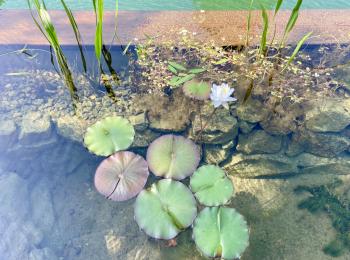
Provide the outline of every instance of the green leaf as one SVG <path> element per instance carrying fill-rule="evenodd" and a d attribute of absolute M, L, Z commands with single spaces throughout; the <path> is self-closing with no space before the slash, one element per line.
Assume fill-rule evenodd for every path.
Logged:
<path fill-rule="evenodd" d="M 254 0 L 251 0 L 250 3 L 249 11 L 247 19 L 247 26 L 246 37 L 246 41 L 245 45 L 246 47 L 249 46 L 249 36 L 251 28 L 251 20 L 252 12 L 253 4 Z"/>
<path fill-rule="evenodd" d="M 178 73 L 176 69 L 172 66 L 170 65 L 168 65 L 168 70 L 174 74 L 177 74 Z"/>
<path fill-rule="evenodd" d="M 283 72 L 291 63 L 293 61 L 300 50 L 300 49 L 304 43 L 312 34 L 312 32 L 311 32 L 307 34 L 298 42 L 298 43 L 291 56 L 288 60 L 287 64 L 284 67 L 281 72 Z"/>
<path fill-rule="evenodd" d="M 195 69 L 191 69 L 190 68 L 189 73 L 198 74 L 206 71 L 206 69 L 202 68 L 193 68 Z"/>
<path fill-rule="evenodd" d="M 209 82 L 203 81 L 199 81 L 195 79 L 192 79 L 192 80 L 185 82 L 183 87 L 183 91 L 186 96 L 199 100 L 205 100 L 209 99 L 210 94 L 211 90 L 211 86 Z"/>
<path fill-rule="evenodd" d="M 221 65 L 229 61 L 229 59 L 225 58 L 221 59 L 218 61 L 212 63 L 216 65 Z"/>
<path fill-rule="evenodd" d="M 278 12 L 279 11 L 281 6 L 283 2 L 283 0 L 277 0 L 276 6 L 275 9 L 274 16 L 276 16 Z"/>
<path fill-rule="evenodd" d="M 267 34 L 268 33 L 269 21 L 268 16 L 266 10 L 264 6 L 262 6 L 262 14 L 264 26 L 263 32 L 261 37 L 260 46 L 260 53 L 261 55 L 265 55 L 266 53 Z"/>
<path fill-rule="evenodd" d="M 175 62 L 169 61 L 168 63 L 176 69 L 182 71 L 187 71 L 187 69 L 182 65 Z"/>
<path fill-rule="evenodd" d="M 181 77 L 175 76 L 174 75 L 168 83 L 170 86 L 174 86 L 176 83 L 180 78 Z"/>
<path fill-rule="evenodd" d="M 194 74 L 190 74 L 188 75 L 183 77 L 177 81 L 174 85 L 174 86 L 178 86 L 184 83 L 193 79 L 193 77 L 194 79 L 196 75 Z"/>
<path fill-rule="evenodd" d="M 281 45 L 282 47 L 284 43 L 285 43 L 289 33 L 291 32 L 295 25 L 299 15 L 299 11 L 302 4 L 303 0 L 298 0 L 296 4 L 291 13 L 290 17 L 288 21 L 285 29 L 283 35 L 280 46 Z"/>
<path fill-rule="evenodd" d="M 103 18 L 104 4 L 104 0 L 96 0 L 97 2 L 97 6 L 95 2 L 96 23 L 95 40 L 94 46 L 95 44 L 95 52 L 98 62 L 100 62 L 102 52 L 103 40 Z"/>

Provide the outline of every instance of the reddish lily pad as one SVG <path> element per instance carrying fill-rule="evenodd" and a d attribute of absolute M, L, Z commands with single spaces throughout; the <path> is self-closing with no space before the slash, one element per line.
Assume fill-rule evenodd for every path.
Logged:
<path fill-rule="evenodd" d="M 146 183 L 149 174 L 147 162 L 140 156 L 134 153 L 126 151 L 118 152 L 104 160 L 102 162 L 97 169 L 95 175 L 95 186 L 97 190 L 107 198 L 116 201 L 124 201 L 134 197 L 142 190 Z"/>

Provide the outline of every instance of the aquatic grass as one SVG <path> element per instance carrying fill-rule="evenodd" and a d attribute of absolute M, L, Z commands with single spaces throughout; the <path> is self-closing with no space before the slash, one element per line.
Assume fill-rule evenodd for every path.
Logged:
<path fill-rule="evenodd" d="M 87 68 L 86 61 L 83 51 L 82 42 L 82 38 L 77 24 L 73 14 L 71 10 L 69 9 L 64 0 L 61 0 L 61 2 L 68 17 L 76 39 L 80 53 L 81 58 L 83 66 L 84 71 L 85 73 L 87 72 Z"/>
<path fill-rule="evenodd" d="M 285 43 L 288 38 L 289 33 L 292 31 L 298 19 L 299 15 L 299 11 L 301 6 L 303 2 L 303 0 L 298 0 L 292 11 L 289 19 L 286 26 L 283 34 L 282 39 L 280 43 L 280 48 L 284 46 Z"/>
<path fill-rule="evenodd" d="M 247 18 L 247 26 L 246 37 L 245 46 L 248 47 L 249 45 L 249 36 L 251 28 L 251 21 L 252 9 L 254 1 L 255 0 L 251 0 L 250 3 L 249 12 Z"/>
<path fill-rule="evenodd" d="M 68 87 L 73 104 L 74 109 L 76 107 L 76 103 L 78 100 L 77 90 L 73 80 L 72 74 L 68 64 L 67 58 L 65 56 L 60 44 L 56 31 L 46 7 L 45 2 L 41 0 L 27 0 L 28 5 L 32 18 L 34 22 L 45 38 L 46 38 L 50 45 L 51 57 L 51 61 L 55 67 L 55 65 L 53 54 L 54 52 L 56 60 L 60 70 L 60 74 L 62 75 L 66 85 Z M 38 18 L 38 20 L 35 16 L 32 4 L 33 2 Z"/>
<path fill-rule="evenodd" d="M 93 5 L 96 18 L 96 22 L 95 39 L 94 44 L 95 50 L 95 54 L 98 61 L 100 63 L 102 51 L 103 43 L 103 16 L 104 4 L 104 0 L 93 0 Z"/>
<path fill-rule="evenodd" d="M 269 20 L 267 12 L 264 6 L 262 5 L 261 4 L 262 11 L 263 25 L 264 23 L 263 31 L 261 36 L 260 47 L 259 52 L 261 56 L 265 56 L 267 51 L 267 37 L 269 26 Z"/>

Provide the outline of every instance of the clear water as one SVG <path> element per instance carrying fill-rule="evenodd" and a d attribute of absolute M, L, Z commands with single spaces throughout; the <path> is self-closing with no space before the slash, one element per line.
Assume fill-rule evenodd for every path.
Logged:
<path fill-rule="evenodd" d="M 147 11 L 172 10 L 245 10 L 249 9 L 249 0 L 215 0 L 217 1 L 209 0 L 175 0 L 171 1 L 157 0 L 119 0 L 119 9 L 122 10 Z M 335 0 L 331 1 L 321 0 L 304 0 L 303 8 L 308 9 L 346 9 L 350 8 L 350 2 L 346 0 Z M 66 0 L 67 4 L 74 10 L 92 10 L 92 2 L 89 0 Z M 20 9 L 27 8 L 27 4 L 22 0 L 5 0 L 4 8 L 13 9 Z M 62 9 L 60 2 L 61 1 L 51 0 L 46 1 L 48 8 L 53 9 Z M 105 0 L 105 8 L 109 10 L 115 10 L 115 0 Z M 289 0 L 284 3 L 283 8 L 292 9 L 296 2 L 295 0 Z M 273 8 L 275 4 L 276 0 L 263 0 L 262 3 L 269 8 Z M 261 4 L 255 3 L 254 8 L 259 9 L 260 5 Z"/>

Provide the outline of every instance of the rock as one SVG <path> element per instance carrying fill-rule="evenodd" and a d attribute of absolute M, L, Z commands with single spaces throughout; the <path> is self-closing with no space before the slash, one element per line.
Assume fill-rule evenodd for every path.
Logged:
<path fill-rule="evenodd" d="M 350 148 L 350 138 L 343 136 L 339 134 L 331 133 L 318 133 L 304 130 L 297 133 L 293 134 L 291 142 L 289 144 L 289 154 L 293 154 L 296 152 L 290 152 L 294 150 L 299 152 L 302 151 L 316 155 L 324 157 L 334 157 Z"/>
<path fill-rule="evenodd" d="M 276 153 L 280 151 L 282 144 L 282 137 L 280 136 L 273 136 L 266 133 L 265 131 L 261 130 L 256 130 L 249 134 L 243 135 L 244 134 L 239 135 L 237 150 L 238 151 L 248 154 L 259 153 Z"/>
<path fill-rule="evenodd" d="M 350 123 L 350 99 L 329 99 L 325 100 L 317 100 L 312 102 L 312 109 L 306 111 L 306 117 L 305 122 L 306 128 L 312 131 L 319 132 L 339 132 L 346 128 Z"/>
<path fill-rule="evenodd" d="M 52 132 L 51 120 L 48 115 L 44 115 L 40 112 L 30 112 L 23 116 L 23 119 L 20 127 L 19 140 L 20 145 L 29 145 L 38 143 L 44 140 L 48 140 L 51 136 Z"/>
<path fill-rule="evenodd" d="M 231 115 L 229 111 L 223 108 L 220 108 L 214 111 L 214 107 L 210 104 L 206 104 L 202 109 L 202 118 L 197 113 L 192 123 L 192 127 L 189 134 L 192 139 L 201 138 L 202 143 L 217 144 L 224 144 L 229 142 L 235 139 L 238 134 L 238 122 L 236 118 Z M 200 137 L 201 130 L 202 126 L 203 128 L 202 136 Z"/>
<path fill-rule="evenodd" d="M 257 123 L 263 120 L 268 115 L 268 111 L 261 102 L 255 99 L 250 99 L 244 104 L 239 105 L 236 111 L 238 118 L 245 121 L 252 123 Z"/>
<path fill-rule="evenodd" d="M 255 123 L 251 123 L 246 121 L 240 120 L 239 121 L 239 129 L 242 133 L 246 134 L 250 133 L 257 124 Z"/>
<path fill-rule="evenodd" d="M 235 145 L 235 141 L 231 141 L 230 143 L 223 145 L 205 145 L 204 150 L 204 161 L 209 164 L 213 164 L 217 165 L 224 161 L 228 158 L 232 151 L 232 149 Z"/>
<path fill-rule="evenodd" d="M 57 126 L 57 130 L 60 135 L 69 139 L 82 143 L 83 141 L 84 135 L 86 130 L 88 126 L 87 122 L 83 119 L 74 116 L 66 115 L 65 116 L 58 117 L 56 122 Z"/>
<path fill-rule="evenodd" d="M 54 260 L 58 259 L 58 258 L 50 248 L 45 248 L 39 249 L 35 248 L 30 252 L 28 260 L 48 260 L 46 259 Z"/>
<path fill-rule="evenodd" d="M 285 135 L 289 134 L 294 131 L 296 131 L 297 127 L 295 121 L 295 119 L 291 116 L 286 116 L 282 117 L 276 116 L 272 116 L 267 119 L 260 122 L 260 126 L 267 132 L 274 135 Z M 284 113 L 288 113 L 287 111 Z"/>
<path fill-rule="evenodd" d="M 147 114 L 145 112 L 137 115 L 129 116 L 128 118 L 130 122 L 134 127 L 135 131 L 143 131 L 147 129 L 149 125 L 149 122 L 147 118 Z"/>
<path fill-rule="evenodd" d="M 281 154 L 263 154 L 245 155 L 241 153 L 235 154 L 229 160 L 223 167 L 226 171 L 229 174 L 236 177 L 247 178 L 251 178 L 259 176 L 267 176 L 286 175 L 295 174 L 299 173 L 299 169 L 292 159 L 288 157 Z"/>
<path fill-rule="evenodd" d="M 49 234 L 53 226 L 55 219 L 54 212 L 50 190 L 48 189 L 48 185 L 47 180 L 43 179 L 38 183 L 36 185 L 33 189 L 30 196 L 32 215 L 31 213 L 33 223 L 39 228 L 46 234 Z"/>
<path fill-rule="evenodd" d="M 131 146 L 131 148 L 144 148 L 148 147 L 151 142 L 152 142 L 161 135 L 161 134 L 148 129 L 147 130 L 140 132 L 138 130 L 135 134 L 135 137 L 133 142 Z"/>
<path fill-rule="evenodd" d="M 28 196 L 28 189 L 27 182 L 14 173 L 7 173 L 9 174 L 0 175 L 0 203 L 1 207 L 0 216 L 12 219 L 23 219 L 27 216 L 29 211 Z"/>
<path fill-rule="evenodd" d="M 17 133 L 16 124 L 11 120 L 1 120 L 0 125 L 0 151 L 4 151 L 13 144 L 14 144 L 17 138 Z"/>

